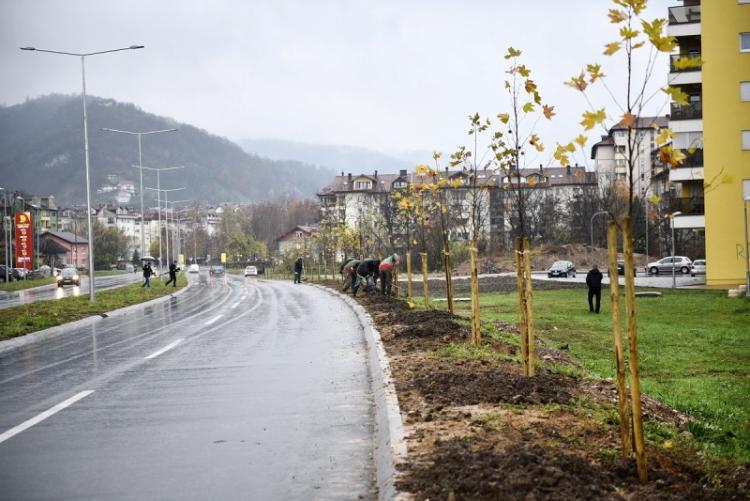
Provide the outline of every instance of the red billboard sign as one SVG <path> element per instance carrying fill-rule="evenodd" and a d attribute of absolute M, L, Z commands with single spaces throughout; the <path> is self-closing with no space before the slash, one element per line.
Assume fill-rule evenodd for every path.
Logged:
<path fill-rule="evenodd" d="M 15 212 L 16 256 L 16 267 L 31 270 L 33 267 L 33 232 L 31 216 L 30 212 Z"/>

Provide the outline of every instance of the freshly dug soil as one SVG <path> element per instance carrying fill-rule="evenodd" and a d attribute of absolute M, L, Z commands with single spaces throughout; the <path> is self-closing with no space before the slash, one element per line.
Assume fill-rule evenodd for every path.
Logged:
<path fill-rule="evenodd" d="M 504 332 L 502 340 L 484 333 L 480 348 L 469 345 L 467 320 L 440 310 L 412 310 L 405 301 L 372 293 L 355 298 L 369 311 L 383 339 L 399 399 L 408 451 L 408 459 L 398 466 L 397 488 L 417 500 L 504 499 L 606 499 L 629 500 L 652 499 L 681 500 L 749 499 L 750 465 L 737 466 L 702 453 L 688 440 L 687 417 L 645 394 L 642 399 L 645 424 L 672 430 L 668 440 L 657 433 L 647 444 L 649 482 L 643 484 L 638 481 L 634 459 L 623 459 L 619 435 L 616 388 L 613 383 L 563 375 L 583 369 L 565 350 L 557 350 L 537 340 L 538 368 L 535 378 L 523 377 L 515 343 L 506 342 L 507 336 L 519 335 L 517 326 L 493 321 L 494 330 Z M 515 281 L 490 276 L 482 282 L 497 290 L 515 291 Z M 437 290 L 430 281 L 431 294 Z M 558 282 L 538 282 L 557 286 Z"/>
<path fill-rule="evenodd" d="M 571 399 L 571 390 L 575 384 L 572 378 L 555 374 L 540 374 L 533 378 L 507 372 L 499 372 L 495 370 L 479 372 L 462 372 L 460 365 L 456 370 L 449 372 L 441 372 L 420 377 L 413 381 L 414 387 L 418 389 L 428 403 L 436 403 L 455 405 L 474 405 L 482 403 L 543 404 L 555 403 L 568 404 Z"/>

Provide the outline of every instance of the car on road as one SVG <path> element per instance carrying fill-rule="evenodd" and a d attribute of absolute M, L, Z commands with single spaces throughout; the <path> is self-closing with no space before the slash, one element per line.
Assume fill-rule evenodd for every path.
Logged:
<path fill-rule="evenodd" d="M 198 264 L 194 263 L 195 264 L 191 264 L 188 269 L 188 273 L 199 273 L 200 269 Z"/>
<path fill-rule="evenodd" d="M 245 277 L 252 276 L 257 276 L 258 272 L 257 267 L 253 266 L 247 266 L 244 271 L 244 275 Z"/>
<path fill-rule="evenodd" d="M 225 269 L 223 266 L 219 265 L 214 265 L 209 267 L 209 275 L 212 277 L 223 277 L 225 274 Z"/>
<path fill-rule="evenodd" d="M 673 269 L 677 272 L 684 274 L 690 273 L 692 266 L 692 262 L 688 257 L 682 256 L 671 256 L 660 259 L 662 260 L 649 263 L 645 266 L 645 272 L 653 276 L 662 272 L 671 273 Z"/>
<path fill-rule="evenodd" d="M 617 274 L 620 276 L 624 276 L 625 266 L 625 261 L 623 260 L 617 260 L 616 264 L 617 268 Z M 633 269 L 633 276 L 637 276 L 637 265 L 634 264 Z M 607 274 L 609 275 L 609 273 L 607 270 Z"/>
<path fill-rule="evenodd" d="M 564 278 L 576 276 L 576 270 L 575 265 L 570 261 L 564 260 L 560 260 L 554 262 L 550 267 L 547 272 L 548 278 L 559 277 L 564 277 Z"/>
<path fill-rule="evenodd" d="M 697 259 L 692 263 L 691 276 L 694 277 L 697 275 L 706 275 L 706 259 Z"/>
<path fill-rule="evenodd" d="M 60 273 L 57 278 L 57 283 L 58 287 L 62 287 L 65 285 L 71 285 L 80 286 L 81 282 L 80 277 L 76 268 L 69 267 L 71 268 L 64 268 Z"/>

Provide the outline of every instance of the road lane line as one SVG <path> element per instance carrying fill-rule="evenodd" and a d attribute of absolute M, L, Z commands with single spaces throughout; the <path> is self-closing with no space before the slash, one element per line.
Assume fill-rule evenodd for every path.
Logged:
<path fill-rule="evenodd" d="M 214 323 L 218 320 L 224 315 L 220 314 L 215 317 L 211 319 L 204 323 L 205 326 L 208 326 Z"/>
<path fill-rule="evenodd" d="M 239 306 L 240 303 L 238 302 L 234 303 L 230 308 L 230 309 L 234 309 L 238 306 Z"/>
<path fill-rule="evenodd" d="M 247 296 L 246 294 L 244 295 L 240 298 L 241 300 L 245 300 Z"/>
<path fill-rule="evenodd" d="M 152 359 L 160 355 L 173 348 L 179 344 L 184 340 L 184 338 L 180 338 L 161 349 L 145 357 L 147 359 Z"/>
<path fill-rule="evenodd" d="M 79 393 L 30 419 L 19 425 L 3 433 L 0 437 L 0 443 L 5 441 L 48 418 L 60 411 L 89 395 L 95 391 L 92 390 L 88 390 Z"/>

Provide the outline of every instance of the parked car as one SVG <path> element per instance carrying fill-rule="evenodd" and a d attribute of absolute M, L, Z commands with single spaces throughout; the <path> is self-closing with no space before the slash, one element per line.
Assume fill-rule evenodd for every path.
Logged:
<path fill-rule="evenodd" d="M 199 273 L 200 269 L 198 264 L 194 263 L 195 264 L 191 264 L 188 269 L 188 273 Z"/>
<path fill-rule="evenodd" d="M 245 277 L 252 276 L 256 276 L 258 275 L 258 271 L 256 267 L 254 266 L 248 266 L 245 268 L 244 275 Z"/>
<path fill-rule="evenodd" d="M 706 259 L 696 259 L 692 264 L 691 276 L 694 277 L 697 275 L 706 275 Z"/>
<path fill-rule="evenodd" d="M 692 262 L 688 257 L 682 256 L 669 256 L 655 262 L 648 263 L 645 267 L 645 271 L 649 274 L 655 275 L 661 272 L 665 272 L 672 273 L 673 268 L 681 273 L 686 274 L 690 273 L 692 266 Z"/>
<path fill-rule="evenodd" d="M 564 260 L 560 260 L 553 263 L 547 272 L 549 278 L 558 277 L 562 277 L 566 278 L 570 276 L 575 278 L 576 274 L 576 270 L 575 266 L 572 262 Z"/>
<path fill-rule="evenodd" d="M 58 287 L 62 287 L 65 285 L 70 285 L 81 286 L 80 277 L 77 270 L 71 267 L 69 268 L 64 268 L 59 275 L 57 279 L 57 283 Z"/>
<path fill-rule="evenodd" d="M 13 269 L 4 265 L 0 265 L 0 281 L 5 282 L 6 278 L 6 270 L 7 272 L 7 277 L 9 282 L 15 281 L 14 280 Z"/>
<path fill-rule="evenodd" d="M 225 268 L 221 265 L 214 265 L 209 268 L 209 275 L 212 277 L 223 277 L 225 273 Z"/>
<path fill-rule="evenodd" d="M 625 266 L 625 261 L 623 260 L 617 260 L 616 264 L 617 268 L 617 274 L 621 276 L 624 276 Z M 637 276 L 637 265 L 634 264 L 633 269 L 633 276 Z M 607 274 L 609 275 L 609 273 L 607 270 Z"/>
<path fill-rule="evenodd" d="M 12 272 L 15 280 L 25 280 L 28 273 L 28 270 L 25 268 L 12 268 Z"/>

